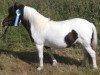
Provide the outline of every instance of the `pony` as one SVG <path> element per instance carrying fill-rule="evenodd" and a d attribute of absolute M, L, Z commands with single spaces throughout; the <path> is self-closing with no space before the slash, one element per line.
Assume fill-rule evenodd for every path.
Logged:
<path fill-rule="evenodd" d="M 94 24 L 84 19 L 80 18 L 68 19 L 69 20 L 59 21 L 54 21 L 49 18 L 46 17 L 42 15 L 35 9 L 31 7 L 27 6 L 24 5 L 19 3 L 15 3 L 15 4 L 8 8 L 8 16 L 6 17 L 5 18 L 2 23 L 2 27 L 4 28 L 9 26 L 14 25 L 16 17 L 16 12 L 20 13 L 19 18 L 17 20 L 19 25 L 20 20 L 28 32 L 31 38 L 34 39 L 35 44 L 38 52 L 39 60 L 39 67 L 36 69 L 41 70 L 44 68 L 43 61 L 43 48 L 49 49 L 49 53 L 52 59 L 53 65 L 55 66 L 57 65 L 57 61 L 54 57 L 51 51 L 51 48 L 68 48 L 72 46 L 73 44 L 78 43 L 83 47 L 84 59 L 85 61 L 87 57 L 87 53 L 89 54 L 92 59 L 93 67 L 95 69 L 97 69 L 96 56 L 96 52 L 95 52 L 97 45 L 97 32 L 95 27 Z"/>

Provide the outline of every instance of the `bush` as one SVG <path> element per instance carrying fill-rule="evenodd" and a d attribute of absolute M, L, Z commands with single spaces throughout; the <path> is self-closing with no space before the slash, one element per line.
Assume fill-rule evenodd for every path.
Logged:
<path fill-rule="evenodd" d="M 100 0 L 1 0 L 0 3 L 0 19 L 2 20 L 7 13 L 7 9 L 12 3 L 13 5 L 15 1 L 16 3 L 16 1 L 32 7 L 36 9 L 42 14 L 47 17 L 49 17 L 54 20 L 63 20 L 72 18 L 76 18 L 78 17 L 86 19 L 94 23 L 97 28 L 98 32 L 99 43 L 100 45 L 100 24 L 99 26 L 100 22 Z M 20 26 L 17 28 L 11 27 L 8 31 L 5 39 L 2 39 L 0 42 L 0 46 L 1 48 L 5 48 L 5 49 L 8 48 L 12 50 L 18 49 L 22 49 L 22 50 L 27 46 L 32 49 L 33 47 L 31 42 L 29 38 L 27 33 L 23 27 L 24 26 Z M 27 42 L 26 40 L 27 38 Z M 6 45 L 6 48 L 5 47 Z"/>

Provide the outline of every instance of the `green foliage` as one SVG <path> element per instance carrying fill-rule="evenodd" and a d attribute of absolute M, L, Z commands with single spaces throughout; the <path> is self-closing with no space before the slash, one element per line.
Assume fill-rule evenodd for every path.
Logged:
<path fill-rule="evenodd" d="M 97 28 L 98 34 L 99 44 L 100 46 L 100 24 L 99 26 L 100 22 L 100 0 L 0 0 L 0 21 L 2 21 L 2 20 L 7 14 L 7 8 L 12 5 L 16 2 L 19 2 L 32 7 L 36 9 L 42 14 L 47 17 L 49 17 L 54 20 L 63 20 L 72 18 L 76 18 L 78 17 L 83 18 L 89 20 L 89 21 L 94 23 Z M 12 50 L 25 50 L 29 49 L 32 50 L 34 46 L 33 45 L 28 35 L 28 34 L 21 24 L 19 27 L 10 27 L 7 33 L 7 34 L 4 39 L 0 39 L 0 48 L 2 48 Z M 1 30 L 1 26 L 0 28 Z"/>

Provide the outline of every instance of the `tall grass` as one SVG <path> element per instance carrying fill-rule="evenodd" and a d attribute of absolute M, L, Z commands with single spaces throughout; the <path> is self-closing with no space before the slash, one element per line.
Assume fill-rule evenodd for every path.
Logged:
<path fill-rule="evenodd" d="M 98 33 L 98 39 L 99 41 L 98 42 L 100 46 L 100 24 L 99 26 L 100 22 L 100 0 L 0 0 L 0 21 L 2 21 L 2 20 L 7 14 L 7 8 L 10 6 L 14 4 L 14 2 L 19 2 L 32 7 L 36 9 L 42 14 L 47 17 L 49 17 L 54 20 L 63 20 L 72 18 L 76 18 L 78 17 L 83 18 L 89 20 L 89 21 L 94 23 L 97 29 Z M 34 46 L 33 45 L 30 39 L 29 38 L 28 34 L 22 25 L 18 26 L 20 27 L 10 27 L 7 33 L 7 34 L 4 39 L 0 39 L 0 48 L 2 48 L 12 50 L 24 50 L 28 48 L 31 50 L 32 50 Z"/>

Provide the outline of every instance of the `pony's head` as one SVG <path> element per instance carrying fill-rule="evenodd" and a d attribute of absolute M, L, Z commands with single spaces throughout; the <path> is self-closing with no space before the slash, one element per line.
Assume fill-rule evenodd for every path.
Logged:
<path fill-rule="evenodd" d="M 4 19 L 2 23 L 2 27 L 4 28 L 8 28 L 6 27 L 14 25 L 17 20 L 17 24 L 19 24 L 19 22 L 21 19 L 23 15 L 24 4 L 23 6 L 23 4 L 15 3 L 15 4 L 9 7 L 8 10 L 8 14 Z"/>

